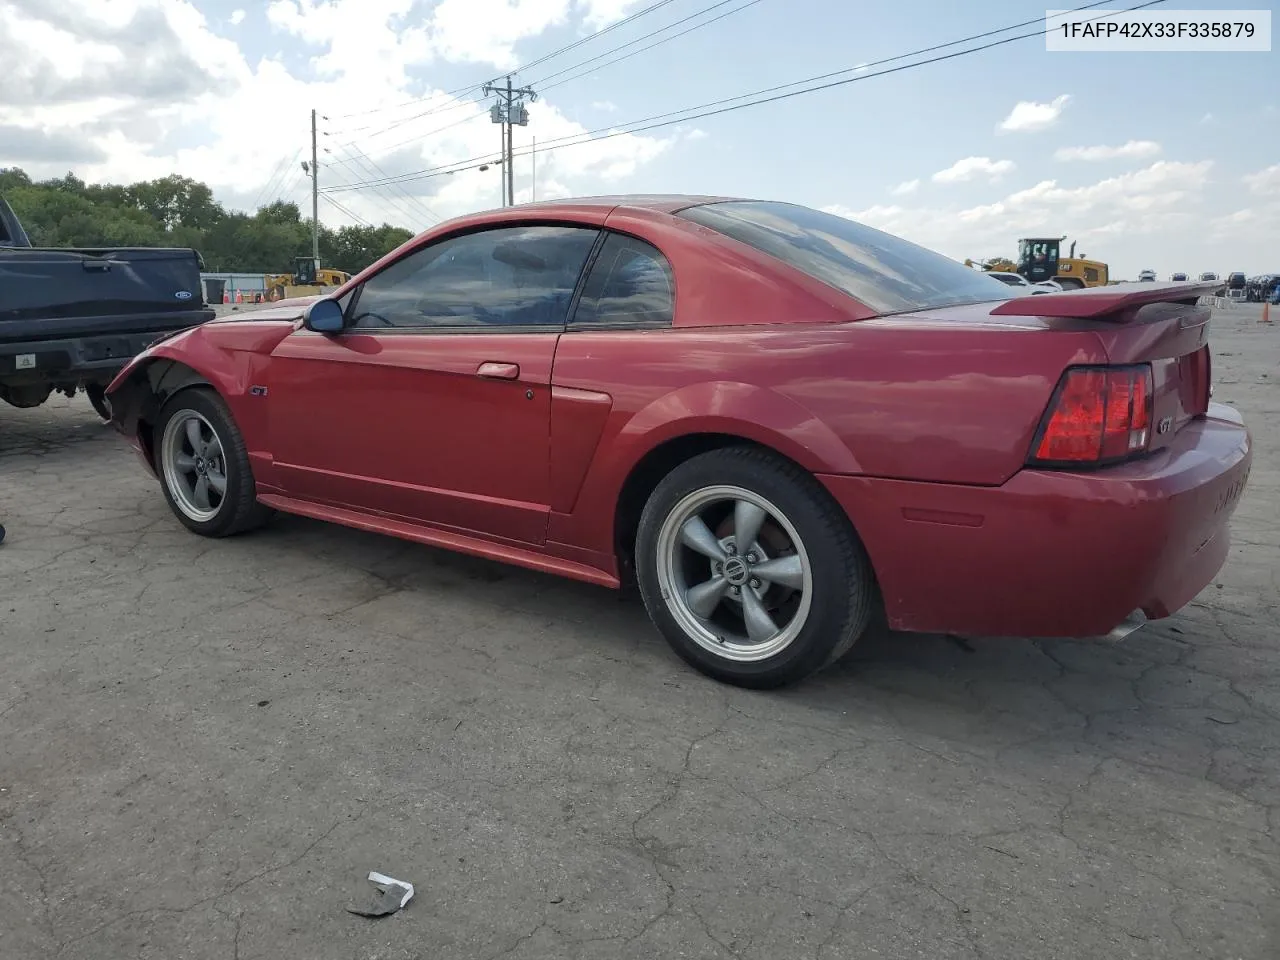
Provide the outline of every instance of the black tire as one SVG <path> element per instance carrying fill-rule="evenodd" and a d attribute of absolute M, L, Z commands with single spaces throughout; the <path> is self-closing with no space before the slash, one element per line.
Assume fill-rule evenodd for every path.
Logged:
<path fill-rule="evenodd" d="M 110 422 L 112 418 L 112 412 L 110 402 L 106 396 L 106 391 L 103 385 L 95 383 L 85 385 L 84 389 L 90 404 L 103 421 Z"/>
<path fill-rule="evenodd" d="M 163 405 L 154 434 L 156 438 L 154 453 L 156 470 L 165 498 L 174 514 L 189 530 L 206 537 L 226 537 L 261 527 L 271 518 L 274 511 L 256 501 L 256 488 L 245 442 L 224 401 L 210 388 L 194 387 L 178 392 Z M 221 464 L 226 478 L 226 489 L 212 516 L 202 520 L 188 515 L 177 502 L 165 469 L 165 439 L 170 422 L 179 417 L 188 418 L 193 411 L 213 429 L 219 441 L 223 455 Z"/>
<path fill-rule="evenodd" d="M 843 657 L 871 623 L 877 593 L 871 564 L 847 517 L 823 487 L 803 469 L 764 450 L 750 447 L 727 447 L 699 455 L 678 466 L 657 485 L 644 508 L 638 528 L 635 560 L 638 583 L 648 614 L 677 654 L 698 670 L 718 680 L 744 687 L 763 689 L 779 687 L 802 679 Z M 765 659 L 744 662 L 716 654 L 686 629 L 664 594 L 659 556 L 678 520 L 681 505 L 700 492 L 723 486 L 740 488 L 774 505 L 799 537 L 809 561 L 811 596 L 803 624 L 787 645 Z"/>
<path fill-rule="evenodd" d="M 1055 278 L 1057 283 L 1066 291 L 1084 289 L 1083 282 L 1075 278 L 1066 278 L 1061 277 Z"/>

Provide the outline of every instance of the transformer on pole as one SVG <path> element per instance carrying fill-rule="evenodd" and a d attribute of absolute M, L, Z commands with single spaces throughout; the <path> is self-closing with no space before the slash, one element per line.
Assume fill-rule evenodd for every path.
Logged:
<path fill-rule="evenodd" d="M 536 101 L 537 95 L 531 87 L 513 88 L 512 79 L 508 75 L 503 86 L 487 83 L 483 89 L 484 94 L 495 93 L 497 100 L 490 109 L 491 122 L 502 125 L 502 163 L 506 169 L 503 179 L 503 206 L 514 205 L 513 130 L 514 126 L 528 126 L 529 118 L 525 97 L 530 102 Z"/>

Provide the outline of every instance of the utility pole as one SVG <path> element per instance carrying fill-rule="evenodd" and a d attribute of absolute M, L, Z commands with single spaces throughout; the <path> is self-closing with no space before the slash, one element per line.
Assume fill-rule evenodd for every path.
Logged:
<path fill-rule="evenodd" d="M 513 125 L 527 126 L 529 121 L 525 98 L 531 102 L 536 101 L 537 95 L 531 87 L 513 88 L 512 79 L 508 75 L 504 87 L 486 83 L 482 92 L 495 94 L 498 100 L 491 108 L 491 119 L 493 123 L 501 124 L 503 128 L 502 148 L 505 167 L 503 199 L 503 206 L 514 205 L 513 130 Z"/>
<path fill-rule="evenodd" d="M 533 137 L 531 147 L 531 202 L 536 202 L 536 137 Z"/>
<path fill-rule="evenodd" d="M 318 272 L 320 264 L 319 251 L 318 194 L 318 163 L 317 140 L 317 110 L 311 109 L 311 148 L 312 204 L 313 209 L 312 224 L 312 256 L 314 263 L 314 269 Z"/>

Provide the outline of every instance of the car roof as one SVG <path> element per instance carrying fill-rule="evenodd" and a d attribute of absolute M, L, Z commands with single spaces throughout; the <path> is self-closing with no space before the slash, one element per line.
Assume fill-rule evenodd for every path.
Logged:
<path fill-rule="evenodd" d="M 587 208 L 614 210 L 618 209 L 673 214 L 684 209 L 709 203 L 739 200 L 744 198 L 708 195 L 656 194 L 621 194 L 612 195 L 560 198 L 552 200 L 532 202 L 471 213 L 458 217 L 457 221 L 480 219 L 491 221 L 496 218 L 518 219 L 531 213 L 541 216 L 559 216 L 572 217 Z"/>

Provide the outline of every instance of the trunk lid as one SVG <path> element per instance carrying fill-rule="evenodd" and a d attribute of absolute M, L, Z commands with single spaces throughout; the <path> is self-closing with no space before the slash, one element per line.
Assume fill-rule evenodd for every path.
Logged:
<path fill-rule="evenodd" d="M 203 309 L 199 255 L 192 249 L 110 249 L 0 248 L 0 332 L 17 335 L 19 329 L 97 328 L 107 323 L 115 329 L 124 324 L 149 326 L 168 317 L 185 315 Z"/>
<path fill-rule="evenodd" d="M 991 315 L 1072 319 L 1091 324 L 1112 364 L 1151 364 L 1153 393 L 1150 448 L 1151 452 L 1167 446 L 1182 427 L 1207 412 L 1211 390 L 1211 357 L 1208 339 L 1212 310 L 1198 302 L 1201 296 L 1213 294 L 1217 282 L 1122 285 L 1009 301 L 991 310 Z"/>

